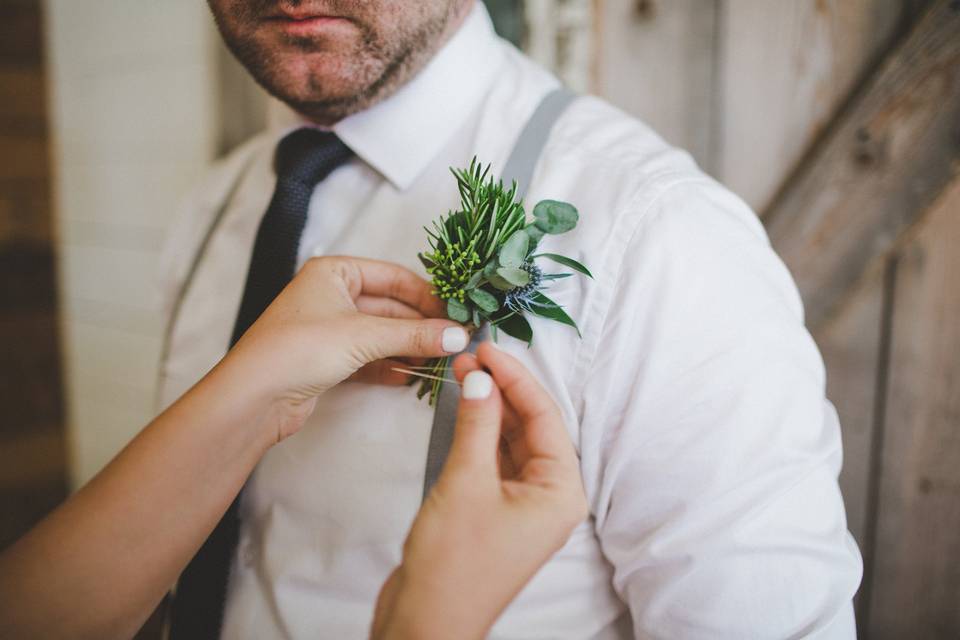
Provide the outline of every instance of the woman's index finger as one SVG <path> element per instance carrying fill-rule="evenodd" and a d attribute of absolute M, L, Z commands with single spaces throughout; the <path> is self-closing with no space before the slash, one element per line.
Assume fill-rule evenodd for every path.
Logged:
<path fill-rule="evenodd" d="M 364 258 L 352 258 L 348 258 L 359 268 L 362 277 L 361 294 L 371 296 L 391 298 L 404 303 L 428 317 L 445 317 L 445 306 L 433 293 L 431 284 L 406 267 L 388 262 Z"/>

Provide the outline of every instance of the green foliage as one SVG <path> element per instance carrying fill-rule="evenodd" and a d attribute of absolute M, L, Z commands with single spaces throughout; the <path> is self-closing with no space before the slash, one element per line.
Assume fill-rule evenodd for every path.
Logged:
<path fill-rule="evenodd" d="M 527 320 L 520 314 L 512 314 L 502 320 L 496 325 L 498 329 L 509 335 L 530 345 L 533 339 L 533 331 L 531 326 Z"/>
<path fill-rule="evenodd" d="M 427 229 L 431 251 L 419 256 L 432 277 L 432 282 L 440 299 L 456 298 L 461 302 L 465 302 L 466 286 L 476 270 L 489 262 L 511 234 L 525 226 L 525 215 L 522 202 L 516 200 L 516 184 L 508 190 L 489 176 L 489 166 L 483 167 L 474 159 L 467 170 L 451 170 L 457 181 L 461 202 L 460 209 L 434 222 L 432 229 Z"/>
<path fill-rule="evenodd" d="M 532 313 L 542 317 L 550 319 L 572 327 L 576 330 L 579 336 L 580 332 L 574 320 L 564 311 L 562 307 L 542 293 L 537 291 L 532 296 L 535 303 L 531 308 Z"/>
<path fill-rule="evenodd" d="M 530 238 L 522 229 L 513 233 L 504 244 L 501 248 L 498 255 L 498 263 L 504 267 L 514 268 L 518 268 L 526 261 L 527 255 L 527 250 L 530 242 Z"/>
<path fill-rule="evenodd" d="M 530 279 L 529 273 L 520 268 L 508 267 L 501 267 L 497 269 L 497 275 L 511 285 L 511 289 L 515 287 L 521 287 L 525 286 L 529 283 Z"/>
<path fill-rule="evenodd" d="M 462 323 L 468 323 L 471 319 L 471 313 L 467 306 L 462 302 L 456 298 L 449 298 L 447 302 L 447 313 L 449 318 Z"/>
<path fill-rule="evenodd" d="M 578 219 L 578 211 L 569 203 L 551 200 L 543 200 L 536 205 L 533 212 L 535 219 L 535 226 L 547 234 L 560 234 L 572 230 L 576 226 Z"/>
<path fill-rule="evenodd" d="M 488 323 L 496 340 L 498 330 L 528 344 L 532 343 L 533 329 L 525 315 L 529 313 L 579 329 L 570 316 L 541 291 L 553 281 L 574 275 L 570 273 L 544 273 L 535 263 L 536 258 L 546 258 L 592 278 L 588 269 L 575 259 L 552 253 L 535 254 L 536 247 L 545 235 L 566 233 L 576 227 L 579 215 L 570 203 L 552 200 L 541 201 L 534 208 L 532 221 L 528 222 L 522 201 L 517 196 L 515 183 L 508 189 L 490 175 L 490 166 L 481 166 L 474 157 L 467 169 L 450 169 L 456 179 L 460 198 L 460 206 L 434 222 L 427 230 L 430 250 L 418 256 L 430 275 L 435 294 L 447 302 L 447 316 L 473 330 Z M 422 397 L 428 393 L 433 404 L 448 366 L 448 358 L 432 361 L 417 396 Z"/>
<path fill-rule="evenodd" d="M 574 259 L 561 255 L 550 253 L 542 253 L 533 256 L 530 258 L 535 259 L 541 257 L 546 258 L 575 270 L 593 279 L 593 277 L 589 270 L 583 265 Z M 561 274 L 564 275 L 571 275 L 569 274 Z"/>
<path fill-rule="evenodd" d="M 477 306 L 478 310 L 488 314 L 497 311 L 501 304 L 495 296 L 481 289 L 475 288 L 469 290 L 468 294 L 470 298 Z"/>

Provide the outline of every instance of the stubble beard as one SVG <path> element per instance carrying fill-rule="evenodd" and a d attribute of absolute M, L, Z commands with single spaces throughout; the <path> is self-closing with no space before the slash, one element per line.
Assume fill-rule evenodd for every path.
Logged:
<path fill-rule="evenodd" d="M 451 2 L 445 11 L 421 23 L 415 30 L 400 34 L 394 46 L 380 38 L 369 26 L 354 20 L 362 36 L 356 52 L 351 55 L 346 70 L 355 81 L 354 89 L 339 95 L 329 95 L 329 88 L 318 74 L 308 73 L 301 87 L 289 87 L 283 76 L 283 63 L 276 51 L 266 50 L 251 39 L 225 37 L 228 48 L 246 68 L 259 85 L 272 95 L 306 118 L 320 125 L 331 125 L 348 116 L 368 108 L 389 97 L 424 67 L 432 56 L 449 38 L 464 16 L 457 10 L 461 3 Z M 284 43 L 287 52 L 296 50 L 306 56 L 322 51 L 322 47 L 309 38 L 297 38 L 287 36 Z"/>

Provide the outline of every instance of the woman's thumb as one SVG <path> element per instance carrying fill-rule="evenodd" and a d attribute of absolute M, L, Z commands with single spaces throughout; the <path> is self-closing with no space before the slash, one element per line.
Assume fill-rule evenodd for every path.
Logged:
<path fill-rule="evenodd" d="M 454 437 L 443 473 L 469 470 L 473 471 L 486 469 L 496 473 L 498 468 L 498 450 L 501 433 L 502 415 L 502 402 L 499 390 L 489 374 L 481 370 L 476 370 L 468 372 L 463 380 Z"/>

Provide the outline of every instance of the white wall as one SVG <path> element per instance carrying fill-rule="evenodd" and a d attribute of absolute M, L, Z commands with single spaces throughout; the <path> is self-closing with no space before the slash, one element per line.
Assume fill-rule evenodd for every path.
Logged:
<path fill-rule="evenodd" d="M 51 107 L 52 158 L 59 257 L 60 295 L 71 477 L 75 487 L 95 473 L 150 419 L 162 328 L 155 310 L 155 278 L 158 250 L 179 199 L 214 157 L 217 141 L 217 40 L 204 2 L 197 0 L 48 0 L 45 7 Z"/>

